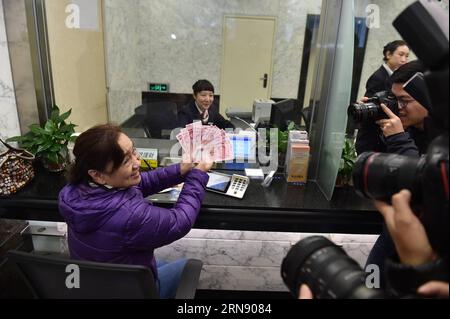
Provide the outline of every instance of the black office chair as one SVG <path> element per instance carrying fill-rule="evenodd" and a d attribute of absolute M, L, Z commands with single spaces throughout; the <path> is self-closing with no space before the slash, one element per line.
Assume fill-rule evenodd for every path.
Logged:
<path fill-rule="evenodd" d="M 144 117 L 143 123 L 148 137 L 155 138 L 169 138 L 171 130 L 177 127 L 178 122 L 177 111 L 177 104 L 174 102 L 164 101 L 166 102 L 152 102 L 144 104 L 140 106 L 135 109 L 135 114 Z"/>
<path fill-rule="evenodd" d="M 151 269 L 143 266 L 115 264 L 84 261 L 37 254 L 14 250 L 7 252 L 8 260 L 16 266 L 35 298 L 86 299 L 158 299 L 159 295 Z M 189 258 L 182 274 L 179 286 L 176 293 L 175 299 L 194 299 L 203 263 L 199 260 Z M 66 270 L 68 265 L 75 265 L 79 267 L 79 288 L 73 288 L 69 289 L 66 285 L 66 280 L 71 281 L 71 275 L 75 275 L 74 270 Z"/>

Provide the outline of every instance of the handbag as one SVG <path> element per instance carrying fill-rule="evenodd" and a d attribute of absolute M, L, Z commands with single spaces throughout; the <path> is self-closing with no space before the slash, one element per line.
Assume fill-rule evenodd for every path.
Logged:
<path fill-rule="evenodd" d="M 35 157 L 33 154 L 23 149 L 13 147 L 0 139 L 1 143 L 6 146 L 7 150 L 0 154 L 0 196 L 5 196 L 13 194 L 23 187 L 34 178 L 34 171 L 32 163 Z"/>

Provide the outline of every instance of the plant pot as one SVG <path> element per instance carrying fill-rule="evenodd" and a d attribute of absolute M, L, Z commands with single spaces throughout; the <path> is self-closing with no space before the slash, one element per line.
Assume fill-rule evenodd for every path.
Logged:
<path fill-rule="evenodd" d="M 338 174 L 337 179 L 336 177 L 335 187 L 349 187 L 353 186 L 352 179 L 351 177 L 343 176 L 342 176 Z"/>
<path fill-rule="evenodd" d="M 64 170 L 67 166 L 68 162 L 66 161 L 61 163 L 57 163 L 51 162 L 47 160 L 42 159 L 43 166 L 49 171 L 52 172 L 60 172 Z"/>

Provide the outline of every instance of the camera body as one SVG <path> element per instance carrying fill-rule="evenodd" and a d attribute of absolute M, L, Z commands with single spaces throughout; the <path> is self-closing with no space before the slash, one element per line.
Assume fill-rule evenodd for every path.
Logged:
<path fill-rule="evenodd" d="M 398 104 L 396 98 L 388 91 L 383 91 L 375 93 L 373 97 L 368 98 L 367 102 L 363 103 L 354 103 L 349 106 L 347 110 L 348 116 L 356 123 L 374 122 L 378 120 L 388 118 L 387 114 L 383 110 L 381 107 L 381 103 L 385 104 L 394 114 L 398 115 Z"/>

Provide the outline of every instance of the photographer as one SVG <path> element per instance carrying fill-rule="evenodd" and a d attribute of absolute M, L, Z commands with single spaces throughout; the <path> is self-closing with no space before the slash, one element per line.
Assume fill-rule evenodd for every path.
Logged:
<path fill-rule="evenodd" d="M 425 153 L 429 143 L 425 129 L 425 120 L 428 115 L 429 102 L 427 97 L 428 93 L 425 87 L 421 89 L 417 88 L 409 94 L 405 89 L 406 84 L 419 72 L 423 72 L 424 68 L 420 62 L 416 60 L 408 63 L 400 67 L 391 77 L 392 85 L 391 90 L 398 102 L 399 115 L 397 116 L 388 108 L 384 104 L 381 105 L 384 111 L 390 118 L 377 121 L 377 122 L 383 134 L 387 153 L 392 153 L 415 156 Z M 420 102 L 417 97 L 422 97 Z M 416 81 L 423 81 L 420 78 Z M 421 104 L 426 102 L 426 105 Z"/>
<path fill-rule="evenodd" d="M 425 107 L 409 93 L 405 91 L 405 86 L 417 72 L 421 72 L 425 69 L 419 61 L 412 61 L 400 67 L 391 77 L 393 83 L 391 90 L 397 99 L 399 108 L 399 116 L 395 115 L 392 111 L 383 104 L 380 105 L 389 118 L 376 121 L 383 134 L 383 138 L 386 148 L 385 152 L 388 153 L 412 156 L 416 157 L 425 153 L 429 144 L 429 136 L 425 129 L 425 124 L 428 113 L 427 107 Z M 382 274 L 386 257 L 395 253 L 395 248 L 387 230 L 384 226 L 382 231 L 369 254 L 366 265 L 375 264 L 379 266 Z M 428 93 L 424 86 L 421 91 L 417 87 L 412 93 L 428 103 L 427 99 Z M 381 285 L 384 286 L 383 279 Z"/>
<path fill-rule="evenodd" d="M 386 44 L 383 48 L 383 63 L 369 78 L 366 83 L 366 91 L 364 95 L 366 97 L 372 97 L 378 92 L 385 91 L 389 91 L 391 87 L 391 82 L 390 77 L 393 73 L 396 70 L 407 62 L 409 55 L 409 48 L 405 41 L 401 40 L 396 40 Z M 359 154 L 365 151 L 384 151 L 384 146 L 378 137 L 380 133 L 378 126 L 374 122 L 363 123 L 363 125 L 358 131 L 356 150 Z"/>
<path fill-rule="evenodd" d="M 432 265 L 437 261 L 439 257 L 444 261 L 442 268 L 446 269 L 448 266 L 448 256 L 437 256 L 431 245 L 424 227 L 417 216 L 413 212 L 410 207 L 411 193 L 407 190 L 402 190 L 392 196 L 392 206 L 382 201 L 374 201 L 376 208 L 382 214 L 390 234 L 392 236 L 401 265 L 389 259 L 388 265 L 392 268 L 401 268 L 401 272 L 407 269 L 431 269 L 428 265 Z M 417 295 L 429 298 L 449 298 L 449 282 L 433 280 L 421 285 L 417 290 Z M 313 299 L 313 294 L 307 285 L 303 284 L 300 288 L 299 293 L 299 299 Z M 391 271 L 388 266 L 387 272 L 388 276 Z"/>
<path fill-rule="evenodd" d="M 384 152 L 417 156 L 425 152 L 429 142 L 424 127 L 425 118 L 429 115 L 427 110 L 429 106 L 421 103 L 429 103 L 427 98 L 428 94 L 425 88 L 417 89 L 411 94 L 405 91 L 404 86 L 417 72 L 424 72 L 424 68 L 420 62 L 416 60 L 405 64 L 398 68 L 392 75 L 390 79 L 392 83 L 391 91 L 398 101 L 399 116 L 395 115 L 392 111 L 383 104 L 380 105 L 389 118 L 380 120 L 375 123 L 379 126 L 374 129 L 366 125 L 376 125 L 373 123 L 364 123 L 358 133 L 355 146 L 358 154 L 368 151 Z M 422 101 L 418 101 L 417 96 L 421 97 Z"/>
<path fill-rule="evenodd" d="M 419 267 L 434 262 L 440 257 L 445 259 L 448 266 L 448 256 L 437 256 L 430 243 L 424 227 L 417 216 L 413 212 L 410 206 L 411 192 L 407 190 L 403 190 L 392 196 L 392 206 L 382 201 L 374 201 L 376 208 L 382 214 L 390 234 L 394 242 L 395 246 L 400 262 L 406 266 Z M 425 297 L 449 298 L 449 283 L 440 281 L 431 281 L 418 288 L 417 293 Z"/>

